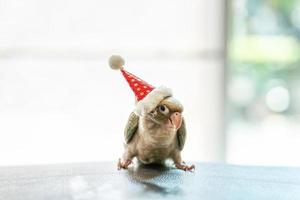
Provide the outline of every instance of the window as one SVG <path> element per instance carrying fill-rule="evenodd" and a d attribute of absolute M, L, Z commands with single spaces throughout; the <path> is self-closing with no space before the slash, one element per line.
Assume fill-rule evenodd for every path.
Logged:
<path fill-rule="evenodd" d="M 228 42 L 228 59 L 229 83 L 227 92 L 228 96 L 228 104 L 227 159 L 229 162 L 242 164 L 283 165 L 300 165 L 300 160 L 297 154 L 300 150 L 299 114 L 300 104 L 299 97 L 300 91 L 299 87 L 300 83 L 299 50 L 300 18 L 300 0 L 287 1 L 273 0 L 268 1 L 262 0 L 232 0 L 229 7 L 230 11 Z"/>

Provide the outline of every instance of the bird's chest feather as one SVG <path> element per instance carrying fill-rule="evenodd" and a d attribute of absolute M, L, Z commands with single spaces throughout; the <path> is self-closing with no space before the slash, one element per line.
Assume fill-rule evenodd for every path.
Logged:
<path fill-rule="evenodd" d="M 138 155 L 139 160 L 143 162 L 144 163 L 158 163 L 163 161 L 168 158 L 175 147 L 175 137 L 176 133 L 175 130 L 166 129 L 162 127 L 153 127 L 149 128 L 145 128 L 139 132 L 139 141 L 137 145 Z"/>

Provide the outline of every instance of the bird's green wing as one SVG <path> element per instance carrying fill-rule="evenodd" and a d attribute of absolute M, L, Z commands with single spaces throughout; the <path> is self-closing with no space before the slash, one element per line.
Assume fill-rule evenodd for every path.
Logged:
<path fill-rule="evenodd" d="M 179 150 L 182 150 L 184 146 L 186 138 L 186 127 L 184 117 L 182 120 L 182 124 L 180 128 L 177 130 L 177 134 L 178 146 Z"/>
<path fill-rule="evenodd" d="M 124 133 L 125 141 L 128 144 L 133 138 L 138 128 L 139 117 L 140 116 L 136 115 L 133 111 L 130 115 L 126 125 Z"/>

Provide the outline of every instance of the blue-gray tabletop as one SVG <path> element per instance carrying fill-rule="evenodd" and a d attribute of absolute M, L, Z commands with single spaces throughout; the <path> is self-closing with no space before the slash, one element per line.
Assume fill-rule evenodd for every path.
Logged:
<path fill-rule="evenodd" d="M 197 163 L 195 172 L 186 172 L 175 169 L 158 166 L 142 166 L 119 171 L 116 168 L 116 162 L 102 162 L 98 163 L 64 164 L 16 167 L 0 167 L 0 200 L 37 200 L 41 199 L 50 200 L 84 200 L 105 199 L 103 200 L 118 199 L 178 199 L 182 200 L 187 199 L 200 199 L 204 200 L 215 199 L 235 200 L 239 199 L 252 200 L 264 199 L 277 200 L 285 200 L 300 199 L 300 168 L 240 166 L 221 164 Z"/>

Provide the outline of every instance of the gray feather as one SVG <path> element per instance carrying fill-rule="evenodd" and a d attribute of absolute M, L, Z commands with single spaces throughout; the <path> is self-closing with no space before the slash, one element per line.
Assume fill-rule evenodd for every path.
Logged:
<path fill-rule="evenodd" d="M 138 128 L 139 117 L 140 116 L 136 115 L 133 111 L 130 115 L 126 125 L 124 133 L 125 141 L 128 144 L 133 138 Z"/>

